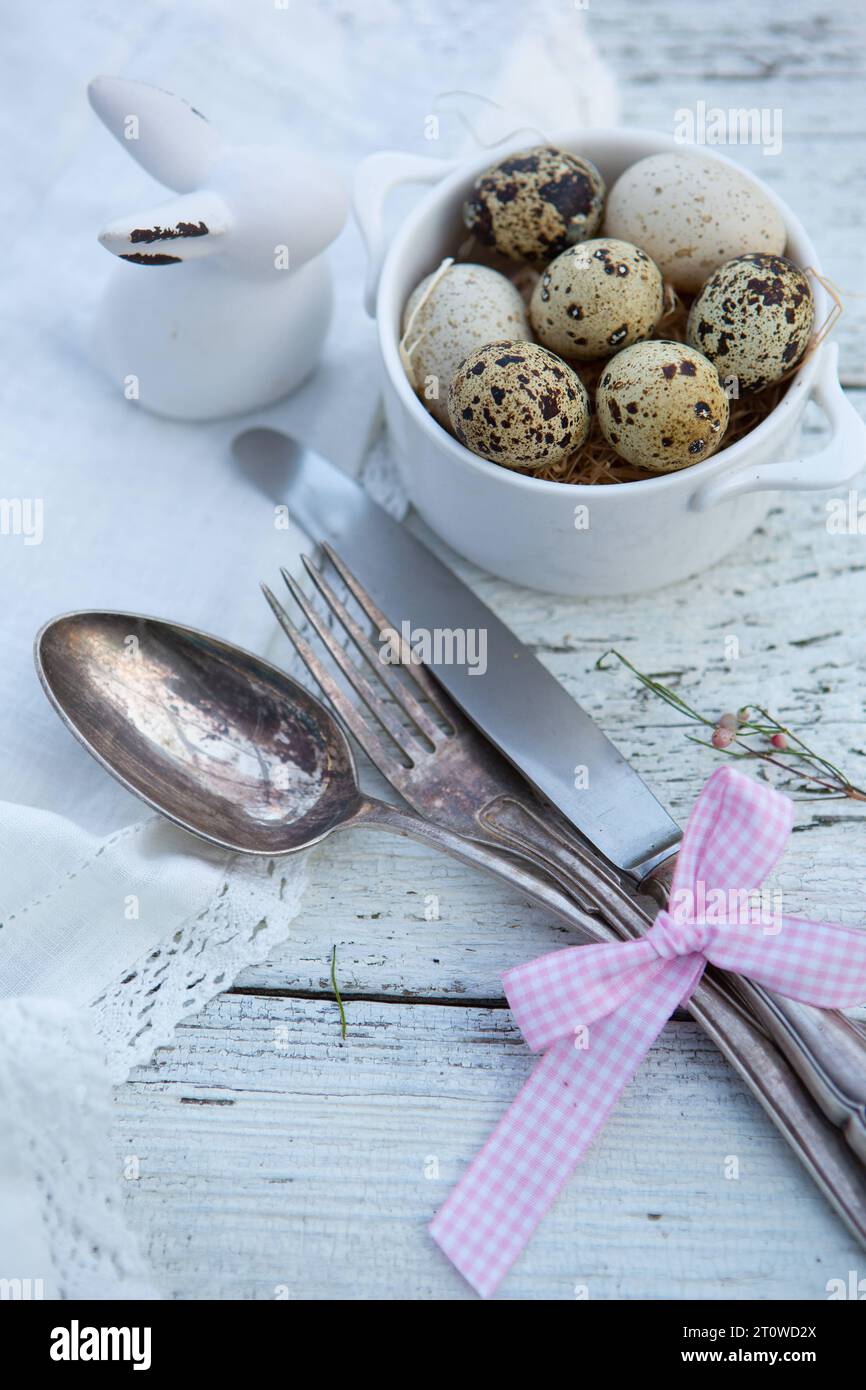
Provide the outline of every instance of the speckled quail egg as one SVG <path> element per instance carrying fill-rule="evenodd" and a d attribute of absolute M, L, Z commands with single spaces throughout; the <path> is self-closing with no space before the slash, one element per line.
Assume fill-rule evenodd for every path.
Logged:
<path fill-rule="evenodd" d="M 632 345 L 607 363 L 596 390 L 596 405 L 599 423 L 605 438 L 618 454 L 633 465 L 655 472 L 672 472 L 711 456 L 719 446 L 728 423 L 729 403 L 714 366 L 700 353 L 682 343 L 656 340 Z"/>
<path fill-rule="evenodd" d="M 735 377 L 741 391 L 757 391 L 780 380 L 803 356 L 811 335 L 814 318 L 814 300 L 806 274 L 788 258 L 756 253 L 732 259 L 713 273 L 690 308 L 687 333 L 689 344 L 708 358 L 723 378 Z"/>
<path fill-rule="evenodd" d="M 601 224 L 606 189 L 601 174 L 589 161 L 553 147 L 541 146 L 512 154 L 479 175 L 464 206 L 464 223 L 484 245 L 493 246 L 508 258 L 544 264 L 567 247 L 593 236 Z"/>
<path fill-rule="evenodd" d="M 536 337 L 546 346 L 567 358 L 588 359 L 608 356 L 637 341 L 650 337 L 663 310 L 664 294 L 661 274 L 651 259 L 635 245 L 609 238 L 593 239 L 562 252 L 542 273 L 531 298 L 530 319 Z"/>
<path fill-rule="evenodd" d="M 604 234 L 638 244 L 657 264 L 664 278 L 679 289 L 695 293 L 719 266 L 734 257 L 756 251 L 779 256 L 785 250 L 786 232 L 780 213 L 767 195 L 739 169 L 695 152 L 685 151 L 649 156 L 627 168 L 611 188 L 607 203 Z"/>
<path fill-rule="evenodd" d="M 532 338 L 524 302 L 519 292 L 507 277 L 488 267 L 468 263 L 458 264 L 451 262 L 424 279 L 411 294 L 404 310 L 402 355 L 409 378 L 427 408 L 444 427 L 450 429 L 448 410 L 448 390 L 456 367 L 473 349 L 495 340 Z"/>
<path fill-rule="evenodd" d="M 568 364 L 546 349 L 532 343 L 508 340 L 487 344 L 469 355 L 453 376 L 449 396 L 449 414 L 458 440 L 479 456 L 507 467 L 523 467 L 537 470 L 557 463 L 585 442 L 589 428 L 591 403 L 582 381 Z"/>

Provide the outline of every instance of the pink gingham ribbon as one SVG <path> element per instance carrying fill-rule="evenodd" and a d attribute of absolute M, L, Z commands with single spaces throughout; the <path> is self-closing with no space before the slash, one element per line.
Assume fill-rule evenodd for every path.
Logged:
<path fill-rule="evenodd" d="M 530 1049 L 544 1053 L 518 1096 L 430 1225 L 431 1235 L 472 1286 L 484 1297 L 492 1294 L 563 1187 L 676 1006 L 688 1001 L 708 962 L 755 980 L 786 997 L 822 1007 L 848 1007 L 866 1000 L 866 931 L 768 913 L 766 900 L 754 897 L 786 845 L 793 819 L 793 803 L 782 794 L 727 767 L 711 775 L 693 808 L 679 851 L 669 904 L 640 941 L 572 947 L 540 957 L 503 975 L 509 1005 Z"/>

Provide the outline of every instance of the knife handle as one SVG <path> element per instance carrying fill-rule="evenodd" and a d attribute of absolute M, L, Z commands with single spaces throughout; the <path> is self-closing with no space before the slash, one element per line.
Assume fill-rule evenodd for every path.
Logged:
<path fill-rule="evenodd" d="M 860 1244 L 866 1247 L 866 1171 L 837 1128 L 823 1115 L 785 1058 L 754 1021 L 729 998 L 718 980 L 705 971 L 687 1007 L 743 1080 Z M 512 883 L 549 910 L 587 940 L 631 939 L 646 930 L 648 915 L 616 879 L 616 875 L 589 848 L 575 843 L 570 886 L 585 902 L 603 905 L 603 918 L 577 905 L 574 895 L 552 879 L 524 848 L 516 859 L 484 842 L 467 838 L 391 803 L 365 799 L 347 824 L 362 827 L 370 825 L 419 840 Z M 526 806 L 524 816 L 536 813 Z"/>
<path fill-rule="evenodd" d="M 866 1038 L 858 1027 L 837 1010 L 823 1010 L 777 995 L 749 979 L 716 972 L 740 998 L 785 1055 L 828 1119 L 842 1130 L 848 1143 L 862 1162 L 866 1162 Z M 639 889 L 664 907 L 668 904 L 676 857 L 672 856 L 648 874 Z"/>

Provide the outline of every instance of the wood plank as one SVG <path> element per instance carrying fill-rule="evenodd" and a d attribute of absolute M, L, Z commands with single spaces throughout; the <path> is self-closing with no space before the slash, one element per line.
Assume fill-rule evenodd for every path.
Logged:
<path fill-rule="evenodd" d="M 332 841 L 318 851 L 305 901 L 285 944 L 264 961 L 245 970 L 235 983 L 238 989 L 307 992 L 331 996 L 331 949 L 337 946 L 337 976 L 341 993 L 374 995 L 386 998 L 485 1001 L 502 999 L 501 972 L 557 945 L 574 943 L 571 932 L 513 890 L 442 855 L 404 840 L 389 841 L 373 832 L 360 832 Z M 427 897 L 435 898 L 440 919 L 428 921 L 424 916 Z"/>
<path fill-rule="evenodd" d="M 162 1050 L 118 1092 L 115 1140 L 119 1162 L 135 1154 L 140 1176 L 126 1185 L 127 1214 L 140 1232 L 160 1286 L 170 1295 L 198 1298 L 460 1298 L 473 1296 L 426 1236 L 426 1223 L 528 1074 L 532 1060 L 505 1011 L 363 1002 L 349 1006 L 349 1036 L 341 1043 L 337 1009 L 327 1002 L 223 996 L 177 1030 L 174 1048 Z M 569 1300 L 582 1285 L 590 1298 L 826 1298 L 825 1282 L 858 1267 L 861 1254 L 732 1072 L 693 1024 L 669 1024 L 601 1137 L 502 1288 L 502 1297 Z M 724 1178 L 731 1155 L 739 1161 L 739 1180 Z M 439 1179 L 424 1176 L 437 1158 Z"/>
<path fill-rule="evenodd" d="M 592 38 L 628 88 L 653 84 L 674 90 L 687 80 L 722 81 L 733 100 L 748 83 L 756 101 L 756 89 L 770 97 L 789 78 L 799 84 L 792 109 L 801 113 L 807 108 L 804 87 L 831 75 L 836 82 L 853 81 L 866 70 L 862 16 L 856 5 L 829 7 L 810 0 L 793 0 L 781 10 L 753 5 L 750 0 L 731 0 L 723 7 L 715 7 L 710 19 L 705 8 L 684 0 L 647 0 L 639 6 L 617 3 L 587 7 L 587 21 Z"/>

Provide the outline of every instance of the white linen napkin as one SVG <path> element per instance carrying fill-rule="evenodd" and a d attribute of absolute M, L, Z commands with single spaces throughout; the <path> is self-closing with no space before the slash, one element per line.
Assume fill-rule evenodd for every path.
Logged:
<path fill-rule="evenodd" d="M 265 958 L 286 936 L 306 886 L 305 855 L 282 861 L 241 860 L 208 848 L 161 819 L 149 818 L 104 838 L 92 835 L 53 813 L 8 804 L 0 806 L 0 826 L 17 872 L 0 889 L 0 1180 L 0 1278 L 38 1282 L 44 1297 L 156 1297 L 121 1209 L 120 1176 L 109 1145 L 110 1087 L 169 1040 L 178 1021 L 193 1014 L 250 963 Z"/>

